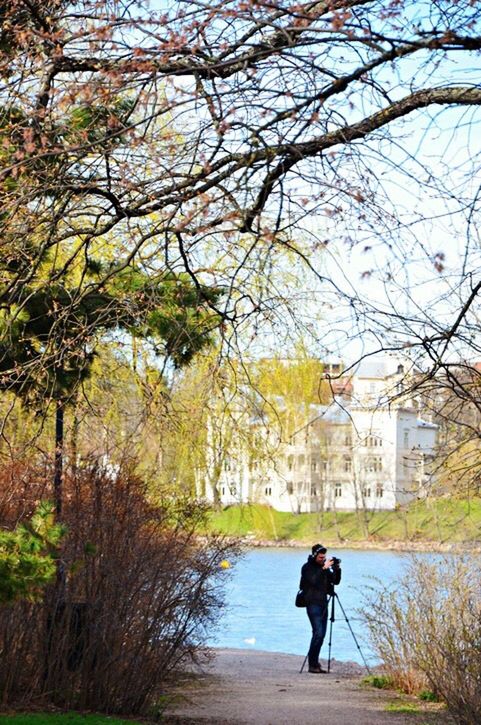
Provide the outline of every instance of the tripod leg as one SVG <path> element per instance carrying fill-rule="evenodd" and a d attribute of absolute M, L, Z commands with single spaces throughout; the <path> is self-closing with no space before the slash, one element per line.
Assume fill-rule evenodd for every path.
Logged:
<path fill-rule="evenodd" d="M 330 627 L 329 635 L 328 652 L 328 664 L 327 671 L 329 674 L 330 670 L 331 658 L 332 636 L 333 628 L 333 624 L 335 620 L 335 598 L 332 594 L 330 598 L 331 602 L 331 606 Z"/>
<path fill-rule="evenodd" d="M 337 593 L 334 593 L 333 598 L 336 598 L 338 602 L 342 612 L 345 620 L 348 625 L 350 631 L 354 641 L 361 656 L 365 666 L 368 673 L 371 674 L 369 667 L 353 630 L 348 617 L 347 616 Z"/>
<path fill-rule="evenodd" d="M 308 657 L 308 655 L 307 653 L 304 659 L 303 663 L 299 672 L 301 675 L 303 671 Z"/>

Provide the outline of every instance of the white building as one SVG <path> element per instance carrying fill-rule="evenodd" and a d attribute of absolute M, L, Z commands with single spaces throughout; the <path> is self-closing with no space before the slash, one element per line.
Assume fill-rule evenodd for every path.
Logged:
<path fill-rule="evenodd" d="M 437 426 L 419 417 L 416 401 L 403 397 L 391 404 L 393 394 L 402 392 L 408 376 L 412 374 L 396 359 L 363 363 L 342 387 L 344 391 L 327 406 L 312 406 L 306 424 L 285 441 L 271 441 L 261 456 L 248 454 L 245 440 L 236 435 L 231 438 L 230 447 L 221 464 L 217 463 L 217 475 L 212 475 L 213 458 L 211 454 L 201 492 L 209 501 L 217 500 L 224 505 L 252 502 L 265 503 L 280 511 L 308 512 L 325 510 L 392 509 L 426 493 L 429 480 L 429 464 L 435 448 Z M 268 433 L 252 419 L 246 426 L 254 436 Z"/>

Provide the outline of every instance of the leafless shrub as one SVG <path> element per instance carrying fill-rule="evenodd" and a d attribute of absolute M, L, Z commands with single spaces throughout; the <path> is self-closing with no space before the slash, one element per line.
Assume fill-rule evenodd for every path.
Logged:
<path fill-rule="evenodd" d="M 62 557 L 67 573 L 67 580 L 60 599 L 58 585 L 49 592 L 43 604 L 34 606 L 23 603 L 0 610 L 0 690 L 3 703 L 16 701 L 47 700 L 61 706 L 114 712 L 139 713 L 147 710 L 161 690 L 170 673 L 195 659 L 210 629 L 218 619 L 222 605 L 220 560 L 235 555 L 234 548 L 220 539 L 199 539 L 197 533 L 202 512 L 187 501 L 173 501 L 160 506 L 149 504 L 143 483 L 127 472 L 112 474 L 90 467 L 66 482 L 65 520 L 70 530 Z"/>
<path fill-rule="evenodd" d="M 373 646 L 393 682 L 407 692 L 414 692 L 428 688 L 446 702 L 454 721 L 460 725 L 475 725 L 481 721 L 481 593 L 477 563 L 469 557 L 447 557 L 430 563 L 415 557 L 396 590 L 370 591 L 363 614 L 368 628 Z"/>

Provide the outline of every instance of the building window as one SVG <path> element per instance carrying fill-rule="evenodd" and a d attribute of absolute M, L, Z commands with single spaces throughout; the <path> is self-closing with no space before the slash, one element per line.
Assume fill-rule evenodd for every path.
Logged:
<path fill-rule="evenodd" d="M 377 484 L 376 489 L 376 497 L 378 498 L 382 498 L 383 496 L 383 488 L 382 484 Z"/>
<path fill-rule="evenodd" d="M 370 498 L 371 496 L 371 489 L 369 486 L 365 486 L 362 490 L 362 494 L 364 498 Z"/>
<path fill-rule="evenodd" d="M 265 490 L 265 495 L 267 496 L 271 496 L 272 494 L 272 487 L 270 486 L 266 486 L 264 490 Z"/>
<path fill-rule="evenodd" d="M 365 467 L 366 472 L 381 472 L 383 467 L 382 463 L 382 459 L 379 455 L 375 457 L 371 457 L 366 460 Z"/>
<path fill-rule="evenodd" d="M 304 467 L 305 463 L 305 456 L 303 455 L 299 455 L 298 458 L 298 466 L 301 470 Z"/>
<path fill-rule="evenodd" d="M 327 472 L 327 460 L 322 459 L 320 463 L 320 467 L 321 471 L 326 472 Z"/>
<path fill-rule="evenodd" d="M 224 468 L 226 471 L 230 471 L 231 469 L 231 464 L 229 459 L 226 459 L 224 463 Z"/>
<path fill-rule="evenodd" d="M 352 446 L 352 438 L 351 434 L 347 434 L 346 433 L 344 442 L 345 446 Z"/>
<path fill-rule="evenodd" d="M 225 487 L 222 487 L 221 490 L 221 495 L 224 496 L 225 494 Z"/>
<path fill-rule="evenodd" d="M 237 487 L 235 483 L 231 483 L 229 486 L 230 495 L 235 496 L 237 495 Z"/>
<path fill-rule="evenodd" d="M 318 491 L 316 487 L 314 486 L 315 487 L 311 487 L 311 494 L 312 496 L 316 496 L 318 495 Z"/>
<path fill-rule="evenodd" d="M 382 446 L 382 439 L 376 435 L 368 435 L 364 441 L 364 445 L 368 447 L 378 447 Z"/>
<path fill-rule="evenodd" d="M 289 456 L 287 462 L 288 469 L 290 472 L 293 468 L 293 456 Z"/>
<path fill-rule="evenodd" d="M 347 472 L 351 472 L 352 470 L 352 460 L 350 457 L 346 456 L 344 458 L 344 471 Z"/>
<path fill-rule="evenodd" d="M 287 485 L 287 492 L 290 496 L 291 495 L 294 493 L 294 487 L 292 482 L 288 482 Z"/>
<path fill-rule="evenodd" d="M 314 472 L 318 471 L 317 470 L 317 463 L 316 461 L 312 461 L 311 464 L 311 470 Z"/>
<path fill-rule="evenodd" d="M 336 483 L 335 486 L 334 491 L 334 495 L 337 499 L 338 498 L 342 496 L 342 487 L 340 483 Z"/>
<path fill-rule="evenodd" d="M 403 444 L 406 449 L 409 445 L 409 429 L 404 429 L 403 434 L 404 437 Z"/>

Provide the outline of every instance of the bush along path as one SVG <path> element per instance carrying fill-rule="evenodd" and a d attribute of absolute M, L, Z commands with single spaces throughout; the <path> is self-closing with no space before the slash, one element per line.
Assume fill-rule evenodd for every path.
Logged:
<path fill-rule="evenodd" d="M 327 725 L 334 722 L 338 725 L 395 725 L 414 723 L 425 725 L 442 725 L 449 722 L 441 705 L 422 701 L 390 690 L 374 688 L 363 683 L 365 669 L 355 663 L 343 663 L 333 660 L 330 673 L 317 675 L 299 672 L 303 661 L 301 656 L 247 650 L 223 649 L 214 651 L 214 657 L 179 683 L 164 714 L 165 721 L 171 725 L 195 725 L 203 723 L 215 725 L 291 725 L 298 723 L 305 725 Z"/>

